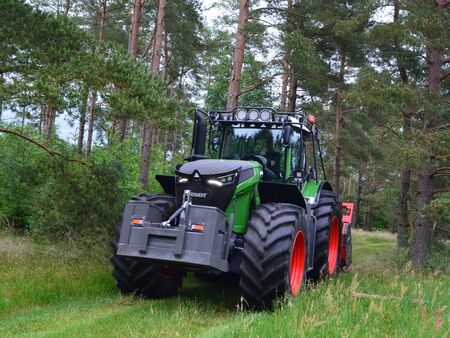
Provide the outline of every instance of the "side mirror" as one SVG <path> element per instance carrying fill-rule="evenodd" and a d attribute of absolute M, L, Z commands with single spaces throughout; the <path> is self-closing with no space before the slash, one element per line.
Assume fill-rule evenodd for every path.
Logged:
<path fill-rule="evenodd" d="M 283 127 L 282 142 L 284 147 L 288 147 L 290 145 L 290 141 L 292 130 L 292 126 L 290 125 L 286 125 Z"/>
<path fill-rule="evenodd" d="M 218 151 L 220 142 L 220 137 L 218 136 L 214 136 L 213 138 L 212 136 L 211 143 L 212 149 L 214 152 Z"/>

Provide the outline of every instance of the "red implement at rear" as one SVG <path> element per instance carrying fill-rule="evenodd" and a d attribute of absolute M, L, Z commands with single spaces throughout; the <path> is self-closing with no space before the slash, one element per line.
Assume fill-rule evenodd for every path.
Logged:
<path fill-rule="evenodd" d="M 343 213 L 342 222 L 343 226 L 342 227 L 342 239 L 341 262 L 341 266 L 344 270 L 349 267 L 350 264 L 352 259 L 348 259 L 347 251 L 347 247 L 350 243 L 351 246 L 351 226 L 353 222 L 354 203 L 342 203 L 342 209 Z"/>

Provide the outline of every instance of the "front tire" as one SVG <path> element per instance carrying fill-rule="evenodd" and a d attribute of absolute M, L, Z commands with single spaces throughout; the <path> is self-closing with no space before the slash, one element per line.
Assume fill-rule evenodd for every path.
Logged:
<path fill-rule="evenodd" d="M 306 225 L 306 214 L 304 209 L 294 205 L 277 203 L 269 203 L 261 205 L 252 211 L 247 232 L 244 237 L 244 247 L 242 252 L 240 288 L 245 305 L 251 309 L 272 308 L 277 297 L 287 294 L 294 296 L 304 287 L 306 279 L 308 239 Z"/>
<path fill-rule="evenodd" d="M 330 191 L 322 190 L 317 204 L 313 209 L 313 214 L 316 219 L 316 235 L 315 240 L 314 263 L 313 269 L 309 272 L 308 276 L 312 281 L 317 282 L 324 278 L 334 277 L 338 274 L 340 266 L 340 258 L 342 238 L 341 230 L 342 228 L 342 213 L 337 195 Z"/>
<path fill-rule="evenodd" d="M 176 294 L 178 288 L 181 287 L 183 274 L 173 267 L 165 265 L 147 263 L 143 260 L 139 260 L 132 258 L 117 255 L 118 243 L 121 231 L 122 221 L 116 226 L 115 239 L 112 243 L 113 254 L 111 260 L 113 266 L 113 270 L 112 274 L 116 281 L 116 285 L 123 294 L 134 294 L 148 298 L 160 298 L 169 297 Z M 174 196 L 162 194 L 147 195 L 142 193 L 131 200 L 147 202 L 159 211 L 159 218 L 150 220 L 153 222 L 160 222 L 165 220 L 173 213 L 175 206 Z"/>

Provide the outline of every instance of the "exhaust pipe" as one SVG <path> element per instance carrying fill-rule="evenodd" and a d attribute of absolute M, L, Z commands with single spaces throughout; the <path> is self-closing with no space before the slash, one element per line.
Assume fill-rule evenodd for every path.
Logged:
<path fill-rule="evenodd" d="M 206 138 L 207 129 L 205 117 L 201 111 L 197 109 L 195 112 L 194 122 L 194 126 L 192 144 L 192 151 L 190 156 L 189 161 L 193 161 L 205 158 Z"/>

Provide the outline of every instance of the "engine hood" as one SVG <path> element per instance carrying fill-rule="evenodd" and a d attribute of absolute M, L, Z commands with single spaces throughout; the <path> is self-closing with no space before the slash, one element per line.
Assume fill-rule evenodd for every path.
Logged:
<path fill-rule="evenodd" d="M 219 176 L 224 175 L 235 172 L 238 172 L 239 174 L 238 184 L 241 183 L 250 178 L 255 174 L 255 169 L 258 165 L 256 162 L 233 160 L 204 159 L 186 163 L 181 166 L 177 171 L 177 174 L 185 175 L 189 176 L 194 175 L 197 173 L 200 177 L 205 176 Z"/>
<path fill-rule="evenodd" d="M 191 194 L 194 204 L 215 206 L 224 211 L 225 211 L 237 187 L 242 183 L 252 178 L 260 173 L 259 164 L 255 162 L 232 160 L 226 160 L 204 159 L 185 163 L 176 170 L 176 192 L 177 204 L 181 204 L 182 197 L 185 190 L 191 190 Z"/>

